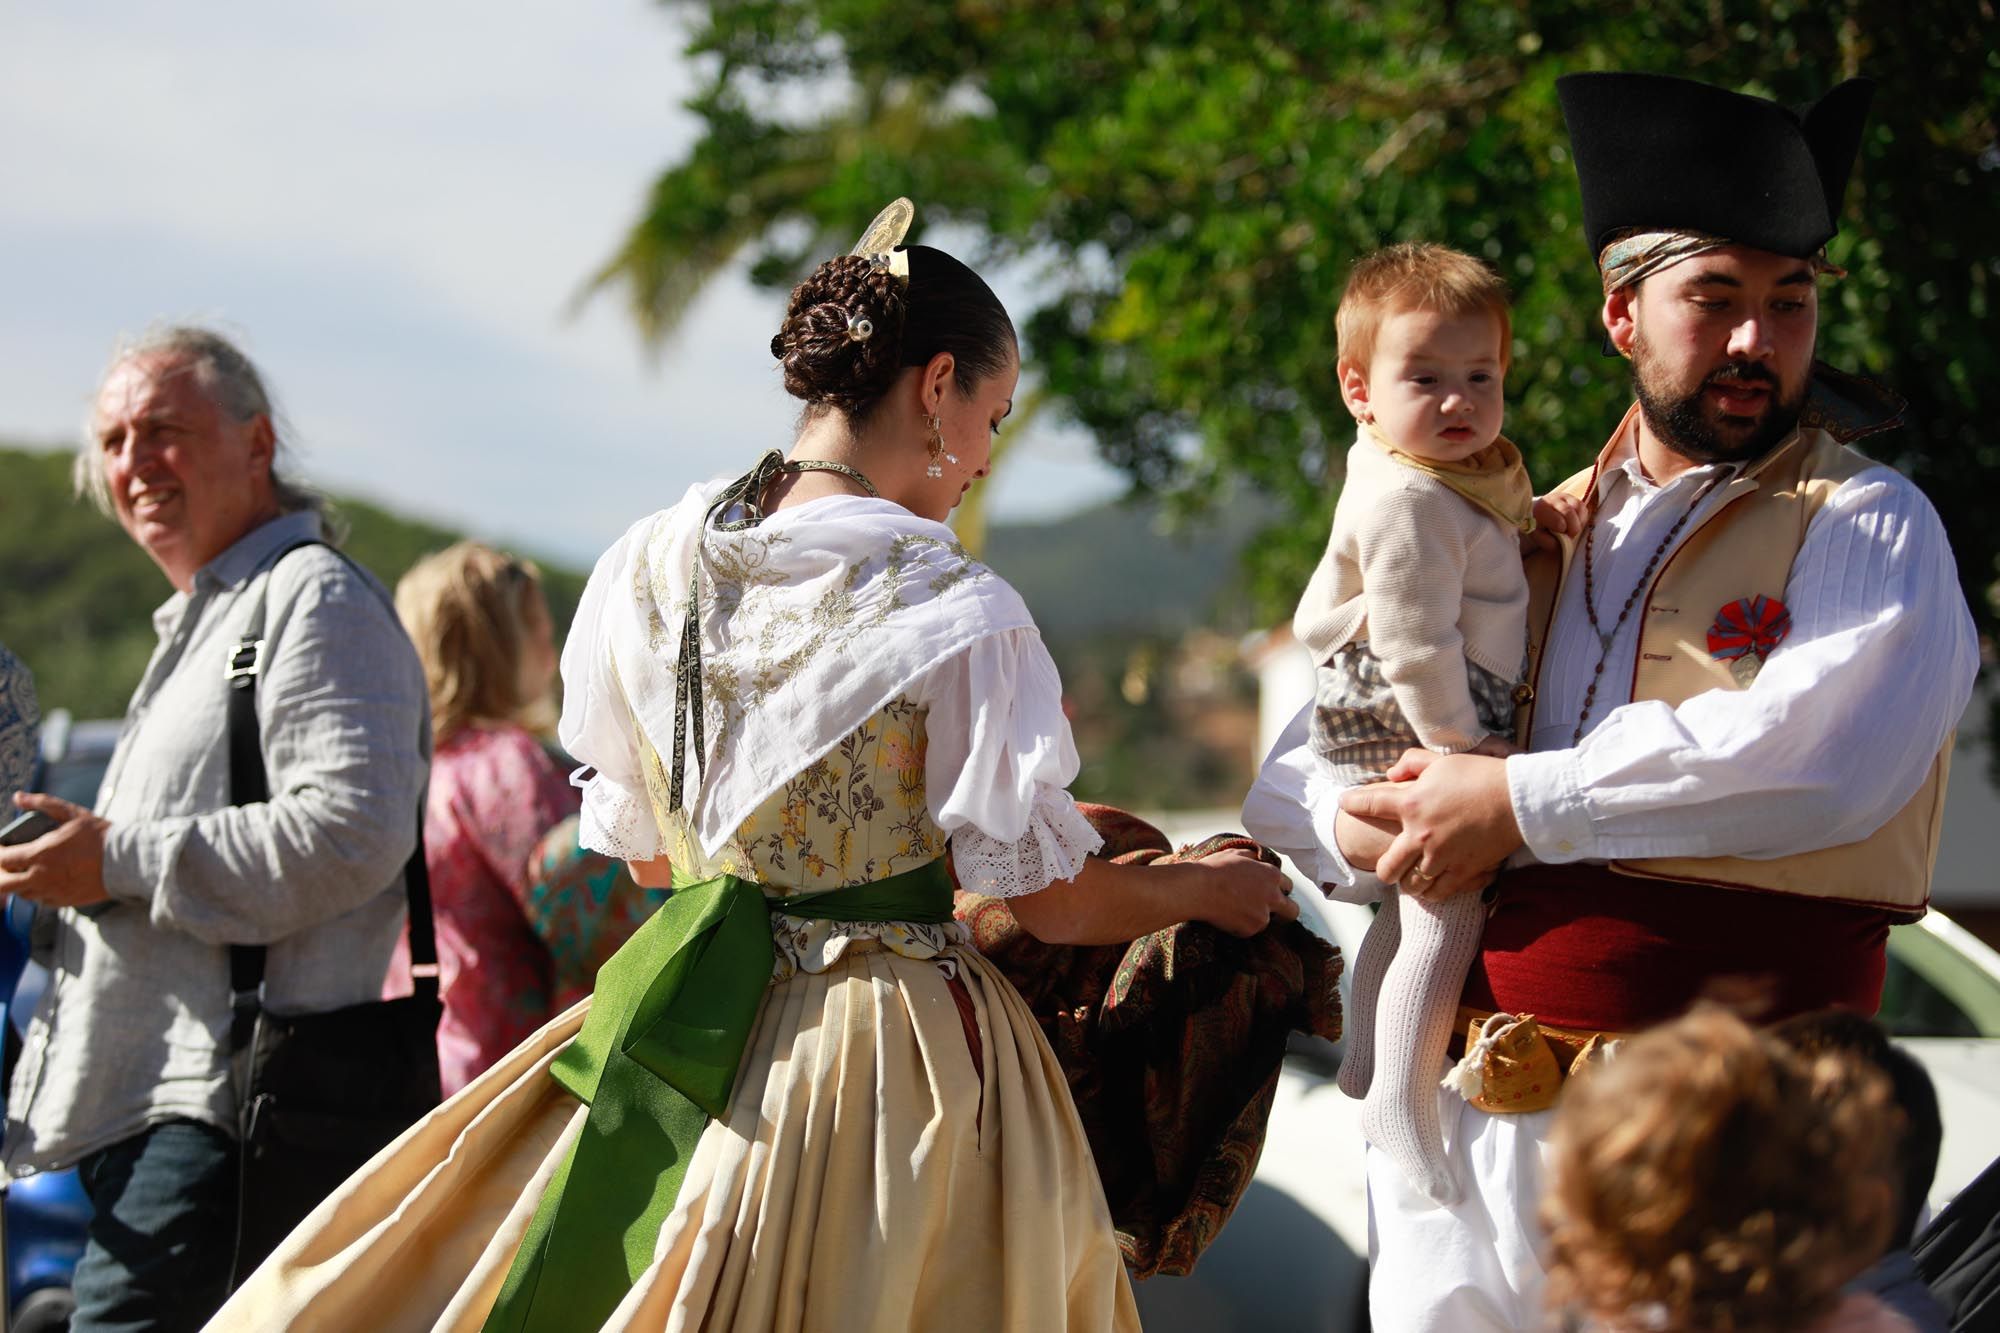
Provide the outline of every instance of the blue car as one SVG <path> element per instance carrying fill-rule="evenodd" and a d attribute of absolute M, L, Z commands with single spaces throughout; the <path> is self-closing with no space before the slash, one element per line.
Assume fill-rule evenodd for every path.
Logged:
<path fill-rule="evenodd" d="M 72 1274 L 84 1247 L 91 1207 L 74 1170 L 39 1173 L 0 1183 L 5 1205 L 0 1207 L 0 1260 L 6 1283 L 5 1333 L 56 1333 L 67 1328 L 73 1308 Z M 66 713 L 56 709 L 43 723 L 36 772 L 30 786 L 88 807 L 93 803 L 117 735 L 117 722 L 72 722 Z M 0 917 L 0 993 L 9 997 L 4 1034 L 9 1074 L 22 1031 L 39 998 L 45 974 L 29 963 L 29 937 L 34 909 L 30 904 L 8 899 Z"/>
<path fill-rule="evenodd" d="M 0 1215 L 0 1257 L 4 1257 L 9 1333 L 53 1333 L 66 1328 L 75 1303 L 71 1290 L 72 1273 L 82 1252 L 91 1209 L 74 1169 L 30 1175 L 6 1183 Z M 29 999 L 18 986 L 28 963 L 28 934 L 33 908 L 10 899 L 4 912 L 5 929 L 0 931 L 0 980 L 17 999 Z M 10 1020 L 5 1035 L 10 1055 L 18 1043 L 17 1026 Z"/>

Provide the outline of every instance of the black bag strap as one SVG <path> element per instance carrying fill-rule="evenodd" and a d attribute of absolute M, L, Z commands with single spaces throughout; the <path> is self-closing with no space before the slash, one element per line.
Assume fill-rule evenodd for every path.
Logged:
<path fill-rule="evenodd" d="M 256 709 L 257 681 L 264 667 L 266 594 L 271 570 L 295 549 L 327 544 L 311 538 L 281 549 L 264 568 L 241 639 L 232 648 L 225 668 L 231 804 L 239 807 L 269 800 L 268 776 L 261 749 L 261 729 Z M 409 927 L 409 948 L 414 994 L 436 1000 L 440 985 L 424 838 L 424 809 L 420 799 L 417 815 L 417 841 L 404 871 Z M 231 1050 L 240 1051 L 250 1043 L 261 1006 L 261 992 L 268 952 L 264 945 L 230 945 L 232 1025 Z M 329 546 L 344 561 L 349 557 Z"/>

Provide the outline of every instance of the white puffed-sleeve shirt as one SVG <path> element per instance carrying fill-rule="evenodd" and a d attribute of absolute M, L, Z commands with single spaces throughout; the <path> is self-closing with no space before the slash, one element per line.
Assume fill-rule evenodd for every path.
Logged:
<path fill-rule="evenodd" d="M 1066 789 L 1080 769 L 1055 664 L 1016 593 L 980 566 L 978 576 L 955 588 L 925 629 L 869 640 L 867 701 L 878 707 L 899 696 L 927 709 L 926 798 L 931 818 L 951 840 L 955 869 L 964 888 L 993 896 L 1025 895 L 1074 876 L 1102 842 Z M 642 769 L 642 734 L 652 737 L 664 760 L 670 727 L 653 708 L 645 728 L 613 663 L 612 642 L 652 643 L 649 612 L 632 590 L 647 579 L 642 563 L 658 534 L 651 519 L 640 522 L 600 560 L 578 609 L 564 653 L 565 705 L 560 739 L 584 767 L 575 779 L 584 790 L 580 834 L 583 845 L 626 860 L 650 860 L 666 850 Z M 879 545 L 857 519 L 906 527 L 927 538 L 949 531 L 882 502 L 832 496 L 770 515 L 758 530 L 774 539 L 766 558 L 781 561 L 794 546 L 832 552 L 852 540 L 854 561 L 869 570 Z M 848 698 L 824 716 L 813 713 L 820 695 L 798 690 L 784 700 L 821 740 L 798 750 L 793 767 L 801 767 L 869 715 Z M 711 753 L 719 782 L 736 784 L 724 808 L 744 818 L 768 793 L 769 782 Z M 771 604 L 791 595 L 776 581 L 763 595 Z M 799 599 L 815 595 L 801 579 Z M 947 571 L 962 569 L 945 555 Z"/>

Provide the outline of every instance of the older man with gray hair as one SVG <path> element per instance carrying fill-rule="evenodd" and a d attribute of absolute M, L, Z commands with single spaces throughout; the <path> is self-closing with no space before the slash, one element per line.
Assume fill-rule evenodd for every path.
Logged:
<path fill-rule="evenodd" d="M 256 368 L 229 340 L 205 329 L 171 327 L 146 336 L 116 354 L 97 392 L 91 437 L 77 459 L 77 482 L 157 563 L 175 591 L 153 616 L 160 642 L 133 697 L 94 812 L 44 796 L 20 795 L 15 803 L 61 821 L 37 841 L 0 850 L 0 889 L 56 910 L 48 989 L 30 1027 L 8 1100 L 5 1155 L 11 1173 L 77 1166 L 96 1215 L 75 1279 L 77 1330 L 197 1329 L 225 1295 L 238 1219 L 231 945 L 265 947 L 264 1009 L 275 1014 L 314 1014 L 376 999 L 405 915 L 404 871 L 415 846 L 429 751 L 427 695 L 421 669 L 382 587 L 329 547 L 318 498 L 284 478 L 275 412 Z M 263 646 L 254 702 L 269 796 L 252 804 L 233 801 L 225 668 L 261 608 Z"/>

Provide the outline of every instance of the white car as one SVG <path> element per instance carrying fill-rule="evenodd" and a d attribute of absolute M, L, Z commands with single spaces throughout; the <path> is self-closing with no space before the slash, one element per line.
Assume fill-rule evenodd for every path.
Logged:
<path fill-rule="evenodd" d="M 1369 1327 L 1366 1311 L 1368 1223 L 1359 1103 L 1342 1095 L 1332 1082 L 1341 1055 L 1338 1045 L 1296 1036 L 1280 1077 L 1267 1139 L 1256 1176 L 1224 1231 L 1188 1278 L 1153 1278 L 1134 1286 L 1147 1333 L 1356 1333 Z M 1945 1138 L 1929 1202 L 1934 1212 L 2000 1154 L 2000 974 L 2000 955 L 1934 909 L 1921 922 L 1892 929 L 1880 1021 L 1931 1073 L 1940 1099 Z M 1372 916 L 1368 907 L 1333 903 L 1300 884 L 1301 918 L 1339 947 L 1350 966 Z M 1152 817 L 1178 846 L 1234 824 L 1234 812 Z"/>

